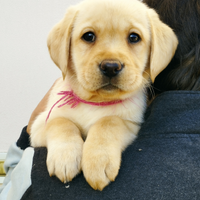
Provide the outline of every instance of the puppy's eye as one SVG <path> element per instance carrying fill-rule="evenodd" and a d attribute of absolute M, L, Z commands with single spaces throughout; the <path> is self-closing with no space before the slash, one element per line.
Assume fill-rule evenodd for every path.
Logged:
<path fill-rule="evenodd" d="M 88 42 L 94 42 L 96 38 L 95 34 L 92 32 L 85 32 L 87 33 L 83 34 L 82 39 Z"/>
<path fill-rule="evenodd" d="M 140 41 L 141 40 L 139 35 L 135 33 L 131 33 L 128 38 L 128 41 L 131 43 L 136 43 Z"/>

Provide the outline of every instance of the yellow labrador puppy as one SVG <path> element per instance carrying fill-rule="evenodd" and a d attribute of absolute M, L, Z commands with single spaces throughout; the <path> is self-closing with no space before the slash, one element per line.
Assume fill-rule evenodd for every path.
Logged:
<path fill-rule="evenodd" d="M 52 59 L 62 72 L 63 78 L 58 81 L 54 86 L 51 92 L 46 109 L 34 122 L 31 129 L 31 144 L 35 147 L 43 146 L 48 148 L 47 161 L 47 166 L 50 176 L 55 175 L 63 182 L 70 181 L 82 170 L 87 181 L 94 189 L 102 190 L 110 181 L 114 181 L 118 173 L 120 166 L 122 152 L 136 137 L 143 119 L 143 113 L 146 105 L 145 90 L 150 78 L 153 82 L 155 77 L 165 68 L 172 58 L 177 46 L 177 38 L 171 29 L 160 21 L 158 16 L 154 10 L 150 9 L 144 4 L 137 0 L 85 0 L 79 4 L 68 9 L 64 18 L 54 27 L 50 33 L 47 41 L 50 54 Z"/>

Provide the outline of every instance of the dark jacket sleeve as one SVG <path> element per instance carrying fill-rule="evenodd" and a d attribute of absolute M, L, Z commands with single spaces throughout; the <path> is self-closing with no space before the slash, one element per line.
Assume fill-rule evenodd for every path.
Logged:
<path fill-rule="evenodd" d="M 27 192 L 28 198 L 22 199 L 47 200 L 53 200 L 57 199 L 62 200 L 107 200 L 111 199 L 116 200 L 154 200 L 158 199 L 167 200 L 187 200 L 200 199 L 200 146 L 200 93 L 186 92 L 175 92 L 175 94 L 171 92 L 161 95 L 154 100 L 153 104 L 148 108 L 146 120 L 141 129 L 138 137 L 136 141 L 126 149 L 122 156 L 121 167 L 115 181 L 110 183 L 102 192 L 93 190 L 86 181 L 82 173 L 75 177 L 71 182 L 64 184 L 55 177 L 49 176 L 46 164 L 47 148 L 36 148 L 34 153 L 32 173 L 31 174 L 32 185 Z"/>
<path fill-rule="evenodd" d="M 30 142 L 29 135 L 26 130 L 27 130 L 27 126 L 23 128 L 20 136 L 18 140 L 17 141 L 17 146 L 23 150 L 24 150 L 28 147 L 30 147 Z"/>

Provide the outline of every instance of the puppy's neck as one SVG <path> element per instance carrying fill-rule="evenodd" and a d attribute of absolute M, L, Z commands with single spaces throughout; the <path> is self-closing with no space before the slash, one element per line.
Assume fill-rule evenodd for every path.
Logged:
<path fill-rule="evenodd" d="M 46 119 L 46 123 L 47 122 L 51 113 L 53 109 L 57 104 L 59 108 L 65 105 L 69 105 L 71 108 L 75 108 L 76 107 L 81 103 L 93 106 L 101 106 L 101 107 L 114 105 L 119 104 L 123 104 L 123 101 L 126 101 L 124 100 L 106 101 L 104 102 L 95 102 L 87 101 L 83 99 L 82 99 L 75 94 L 72 90 L 68 91 L 62 91 L 57 94 L 62 96 L 51 108 Z M 61 102 L 62 102 L 59 106 L 58 104 Z"/>

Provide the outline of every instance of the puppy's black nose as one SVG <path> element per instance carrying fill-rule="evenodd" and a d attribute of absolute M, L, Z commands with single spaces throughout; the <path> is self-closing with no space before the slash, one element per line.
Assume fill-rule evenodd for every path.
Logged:
<path fill-rule="evenodd" d="M 118 61 L 113 61 L 106 60 L 102 61 L 102 62 L 99 67 L 101 72 L 106 76 L 110 78 L 111 78 L 117 75 L 123 68 L 123 64 L 122 64 Z"/>

